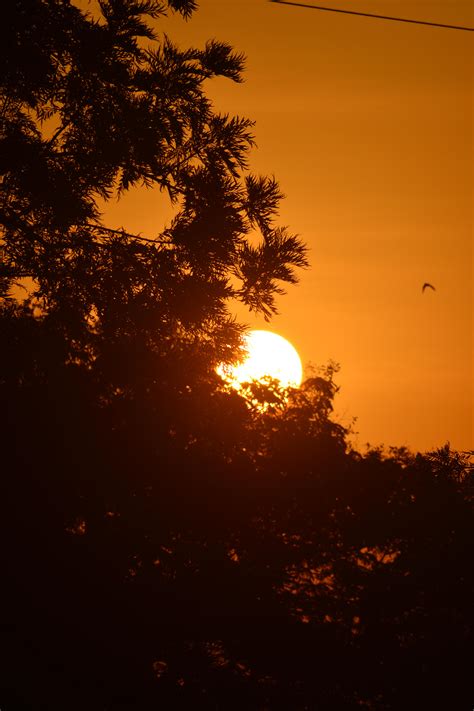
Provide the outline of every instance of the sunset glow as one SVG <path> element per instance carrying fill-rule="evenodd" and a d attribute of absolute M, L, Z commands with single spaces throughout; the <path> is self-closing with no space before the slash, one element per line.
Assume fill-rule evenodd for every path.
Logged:
<path fill-rule="evenodd" d="M 234 384 L 238 384 L 261 379 L 266 376 L 279 380 L 283 387 L 298 387 L 302 380 L 302 364 L 296 349 L 283 337 L 270 331 L 252 330 L 245 338 L 248 356 L 242 363 L 234 367 L 221 368 L 219 373 Z"/>

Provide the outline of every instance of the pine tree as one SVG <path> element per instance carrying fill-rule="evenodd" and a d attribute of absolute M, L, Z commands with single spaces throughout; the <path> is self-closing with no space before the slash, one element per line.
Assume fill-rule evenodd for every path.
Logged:
<path fill-rule="evenodd" d="M 306 266 L 305 247 L 299 239 L 273 223 L 281 196 L 276 180 L 248 173 L 248 153 L 253 143 L 251 120 L 216 113 L 204 90 L 204 81 L 219 75 L 240 83 L 245 59 L 228 45 L 211 39 L 203 49 L 181 50 L 154 29 L 163 13 L 173 10 L 188 18 L 196 3 L 184 0 L 165 3 L 152 0 L 102 0 L 100 17 L 92 18 L 67 1 L 19 0 L 11 4 L 12 23 L 4 28 L 1 86 L 0 165 L 2 176 L 0 205 L 3 245 L 1 272 L 4 297 L 13 281 L 28 275 L 35 283 L 32 302 L 43 318 L 55 318 L 70 341 L 74 358 L 90 359 L 97 351 L 99 341 L 106 350 L 114 343 L 139 332 L 162 349 L 201 344 L 208 369 L 236 354 L 241 330 L 229 315 L 229 299 L 237 299 L 268 318 L 276 311 L 275 294 L 282 293 L 281 284 L 296 282 L 295 267 Z M 108 199 L 138 185 L 166 190 L 177 211 L 170 227 L 153 240 L 112 230 L 101 223 L 96 199 Z M 256 232 L 261 238 L 255 247 Z"/>

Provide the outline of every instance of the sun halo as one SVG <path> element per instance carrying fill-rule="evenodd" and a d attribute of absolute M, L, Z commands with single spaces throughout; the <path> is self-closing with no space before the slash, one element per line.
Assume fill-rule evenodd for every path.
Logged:
<path fill-rule="evenodd" d="M 258 381 L 266 377 L 274 378 L 279 381 L 282 387 L 297 387 L 301 384 L 303 372 L 300 358 L 296 350 L 288 340 L 273 332 L 261 330 L 252 330 L 244 338 L 247 355 L 242 362 L 234 366 L 219 366 L 218 371 L 221 376 L 237 389 L 245 382 Z"/>

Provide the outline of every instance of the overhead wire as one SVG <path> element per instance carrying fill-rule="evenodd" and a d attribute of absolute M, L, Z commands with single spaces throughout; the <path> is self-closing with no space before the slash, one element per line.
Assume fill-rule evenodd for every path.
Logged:
<path fill-rule="evenodd" d="M 345 9 L 320 6 L 289 0 L 268 0 L 271 2 L 278 4 L 293 6 L 308 9 L 338 13 L 383 20 L 414 24 L 461 31 L 468 31 L 473 32 L 474 28 L 472 27 L 454 25 L 421 20 L 390 16 Z"/>

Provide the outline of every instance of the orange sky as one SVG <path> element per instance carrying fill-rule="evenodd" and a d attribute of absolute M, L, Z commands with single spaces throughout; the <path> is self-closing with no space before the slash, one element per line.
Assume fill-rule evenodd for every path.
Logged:
<path fill-rule="evenodd" d="M 211 37 L 227 41 L 247 55 L 246 83 L 238 85 L 220 79 L 209 84 L 209 92 L 219 109 L 254 118 L 258 147 L 250 157 L 253 172 L 276 174 L 287 197 L 282 206 L 281 221 L 303 237 L 310 248 L 311 268 L 301 275 L 301 283 L 278 301 L 281 314 L 268 325 L 242 310 L 237 315 L 253 327 L 270 328 L 292 341 L 305 363 L 323 364 L 332 358 L 341 364 L 336 410 L 343 424 L 356 417 L 357 444 L 407 445 L 422 450 L 449 442 L 458 449 L 474 448 L 473 415 L 474 388 L 473 357 L 473 111 L 472 98 L 474 34 L 300 9 L 258 0 L 201 0 L 200 9 L 188 23 L 176 17 L 162 22 L 163 29 L 182 46 L 201 45 Z M 471 0 L 326 0 L 324 5 L 452 24 L 474 25 Z M 134 191 L 106 209 L 105 224 L 152 236 L 160 232 L 171 213 L 153 191 Z M 425 280 L 435 284 L 437 291 L 420 292 Z"/>

